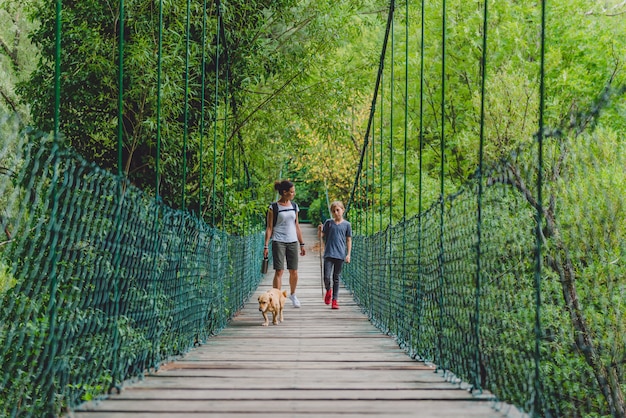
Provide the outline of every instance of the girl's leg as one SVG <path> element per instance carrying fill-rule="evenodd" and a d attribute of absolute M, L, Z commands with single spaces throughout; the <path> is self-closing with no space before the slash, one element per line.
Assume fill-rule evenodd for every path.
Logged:
<path fill-rule="evenodd" d="M 334 259 L 330 258 L 324 258 L 324 285 L 326 290 L 330 290 L 331 289 L 331 285 L 330 281 L 333 274 L 333 271 Z"/>
<path fill-rule="evenodd" d="M 343 260 L 336 259 L 334 264 L 333 275 L 333 293 L 332 298 L 333 300 L 337 300 L 338 291 L 339 289 L 339 285 L 341 274 L 343 264 Z"/>

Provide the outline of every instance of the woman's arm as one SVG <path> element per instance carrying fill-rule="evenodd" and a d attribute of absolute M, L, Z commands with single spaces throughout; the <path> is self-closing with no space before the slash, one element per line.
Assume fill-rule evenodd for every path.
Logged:
<path fill-rule="evenodd" d="M 272 235 L 273 225 L 273 210 L 270 208 L 267 213 L 265 237 L 264 246 L 264 250 L 263 252 L 264 258 L 267 258 L 269 253 L 268 249 L 269 241 Z"/>
<path fill-rule="evenodd" d="M 305 255 L 305 251 L 304 242 L 302 236 L 301 227 L 300 229 L 298 213 L 296 212 L 295 224 L 297 237 L 298 241 L 300 245 L 300 254 L 304 256 Z"/>

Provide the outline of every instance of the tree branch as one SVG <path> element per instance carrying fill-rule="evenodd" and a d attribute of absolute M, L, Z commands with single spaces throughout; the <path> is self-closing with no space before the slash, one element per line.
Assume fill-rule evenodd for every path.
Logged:
<path fill-rule="evenodd" d="M 234 128 L 229 137 L 228 140 L 231 140 L 247 122 L 251 119 L 253 115 L 261 109 L 269 102 L 280 93 L 307 69 L 304 67 L 295 74 L 280 87 L 272 93 L 269 97 L 264 100 L 258 105 Z"/>

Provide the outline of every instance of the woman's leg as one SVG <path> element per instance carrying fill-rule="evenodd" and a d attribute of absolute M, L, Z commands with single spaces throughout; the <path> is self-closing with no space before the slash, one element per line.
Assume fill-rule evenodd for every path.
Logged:
<path fill-rule="evenodd" d="M 282 282 L 282 278 L 283 270 L 275 270 L 273 281 L 273 287 L 279 289 L 281 289 Z"/>
<path fill-rule="evenodd" d="M 289 278 L 290 288 L 291 294 L 295 294 L 298 281 L 298 270 L 289 270 Z"/>
<path fill-rule="evenodd" d="M 291 293 L 289 297 L 293 304 L 294 308 L 300 308 L 301 304 L 296 295 L 296 289 L 298 281 L 298 268 L 299 246 L 299 242 L 295 242 L 286 244 L 286 256 L 287 268 L 289 271 L 289 277 L 290 289 Z"/>
<path fill-rule="evenodd" d="M 273 287 L 281 290 L 282 282 L 282 277 L 285 266 L 286 248 L 286 244 L 280 242 L 272 241 L 273 263 L 273 267 L 275 270 L 273 281 Z"/>

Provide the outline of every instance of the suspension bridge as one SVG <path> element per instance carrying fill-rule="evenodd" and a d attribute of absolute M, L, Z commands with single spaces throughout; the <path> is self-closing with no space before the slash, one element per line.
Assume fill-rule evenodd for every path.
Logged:
<path fill-rule="evenodd" d="M 497 404 L 492 396 L 472 394 L 462 382 L 448 378 L 435 366 L 416 361 L 400 348 L 395 340 L 374 327 L 344 287 L 340 291 L 340 310 L 333 310 L 323 303 L 318 245 L 307 245 L 307 255 L 300 259 L 298 294 L 303 306 L 299 309 L 293 308 L 288 299 L 285 309 L 285 321 L 277 326 L 260 327 L 262 320 L 255 297 L 272 286 L 273 272 L 268 273 L 245 305 L 221 332 L 201 346 L 193 349 L 179 360 L 166 364 L 157 372 L 148 375 L 138 382 L 126 385 L 121 393 L 102 401 L 84 404 L 73 413 L 73 417 L 139 417 L 165 415 L 169 417 L 208 416 L 232 417 L 237 416 L 273 417 L 280 416 L 325 416 L 488 417 L 523 416 L 510 405 Z M 308 244 L 316 242 L 316 227 L 303 225 L 303 237 Z"/>
<path fill-rule="evenodd" d="M 329 12 L 345 2 L 253 2 L 242 1 L 132 2 L 66 3 L 56 0 L 56 7 L 36 8 L 37 24 L 30 34 L 42 58 L 20 90 L 32 120 L 0 116 L 0 417 L 80 416 L 303 415 L 626 417 L 624 389 L 626 372 L 626 190 L 624 24 L 616 20 L 626 5 L 576 0 L 559 4 L 512 2 L 346 2 L 360 11 L 338 17 Z M 269 286 L 269 278 L 260 274 L 264 237 L 264 213 L 273 197 L 270 184 L 284 172 L 295 182 L 310 218 L 323 217 L 324 191 L 344 200 L 354 230 L 352 260 L 344 269 L 340 311 L 331 311 L 322 303 L 314 228 L 305 225 L 309 253 L 304 259 L 299 288 L 303 309 L 287 309 L 284 324 L 262 328 L 254 297 Z M 363 66 L 377 62 L 371 94 L 356 90 L 345 76 L 315 78 L 326 64 L 316 50 L 333 47 L 357 60 L 373 38 L 383 42 Z M 316 98 L 331 91 L 344 93 L 323 98 L 333 109 L 324 112 Z M 336 173 L 348 169 L 354 181 L 341 185 Z M 300 43 L 309 24 L 318 43 Z M 355 25 L 355 40 L 340 37 Z M 289 83 L 310 76 L 298 89 Z M 299 60 L 295 67 L 279 60 Z"/>

